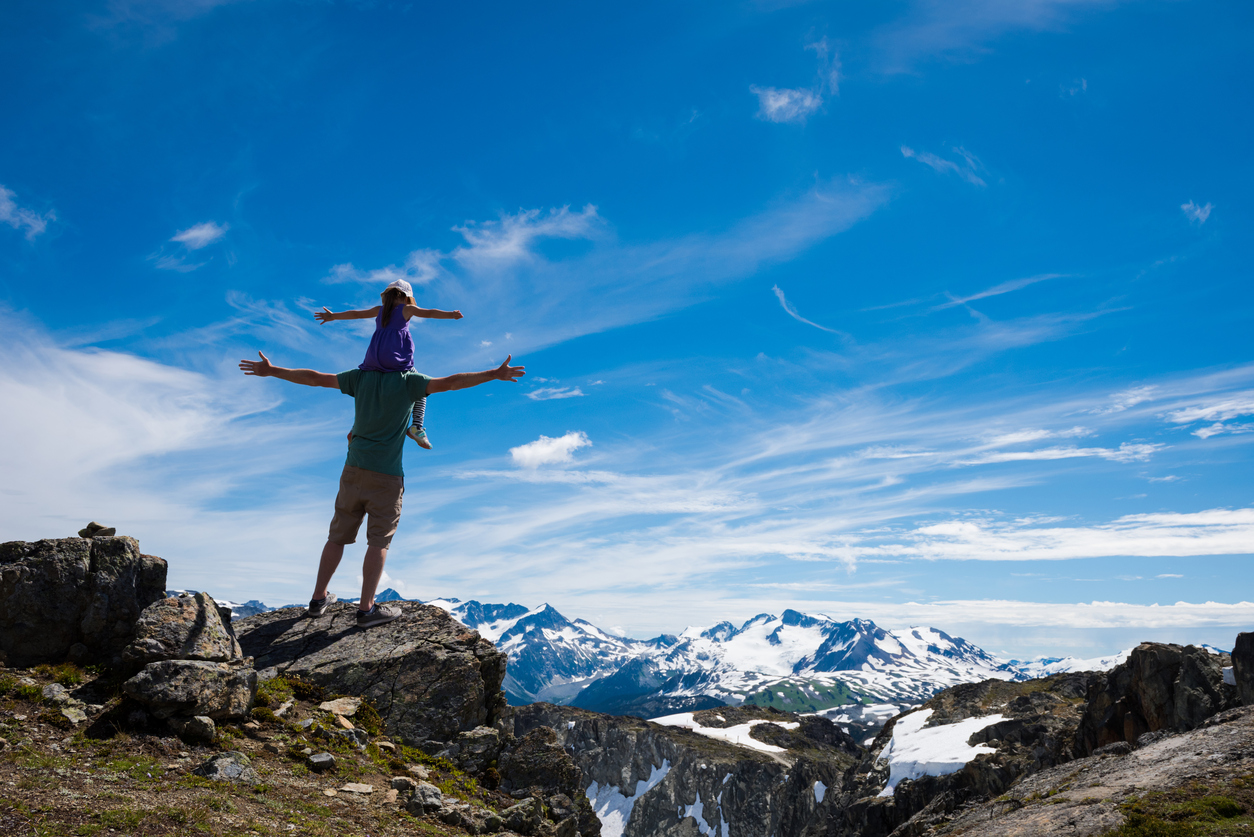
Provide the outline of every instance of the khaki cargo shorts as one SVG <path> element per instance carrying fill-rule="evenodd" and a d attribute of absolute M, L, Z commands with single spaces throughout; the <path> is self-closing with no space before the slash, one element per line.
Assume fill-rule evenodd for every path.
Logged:
<path fill-rule="evenodd" d="M 368 515 L 367 540 L 368 546 L 387 547 L 396 533 L 401 515 L 404 486 L 403 477 L 384 474 L 346 465 L 343 470 L 335 503 L 335 513 L 330 526 L 328 538 L 329 542 L 346 545 L 354 543 L 364 517 Z"/>

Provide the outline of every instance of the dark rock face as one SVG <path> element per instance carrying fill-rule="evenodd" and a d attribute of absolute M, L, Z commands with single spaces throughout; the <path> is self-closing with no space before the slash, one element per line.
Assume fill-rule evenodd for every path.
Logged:
<path fill-rule="evenodd" d="M 121 651 L 132 640 L 136 621 L 145 607 L 165 596 L 166 561 L 140 553 L 138 543 L 130 537 L 97 536 L 90 539 L 70 538 L 0 544 L 0 651 L 6 655 L 9 665 L 22 667 L 63 661 L 72 653 L 77 661 L 118 665 Z"/>
<path fill-rule="evenodd" d="M 926 728 L 1000 713 L 1005 719 L 972 735 L 968 743 L 992 746 L 997 752 L 979 755 L 957 772 L 937 777 L 928 776 L 899 782 L 892 797 L 877 797 L 889 778 L 888 765 L 879 758 L 891 740 L 898 717 L 890 720 L 874 741 L 862 762 L 849 770 L 838 793 L 839 800 L 827 834 L 831 837 L 885 837 L 890 834 L 920 834 L 936 823 L 947 821 L 957 809 L 996 797 L 1024 777 L 1075 758 L 1075 733 L 1084 709 L 1083 697 L 1100 675 L 1095 673 L 1070 673 L 1019 683 L 994 680 L 957 686 L 941 692 L 918 709 L 932 709 Z"/>
<path fill-rule="evenodd" d="M 1087 707 L 1077 733 L 1078 755 L 1089 755 L 1099 748 L 1119 741 L 1136 742 L 1142 734 L 1163 730 L 1176 732 L 1196 729 L 1207 717 L 1238 704 L 1236 689 L 1222 683 L 1222 669 L 1228 662 L 1225 655 L 1214 655 L 1202 648 L 1158 643 L 1143 643 L 1134 650 L 1127 661 L 1104 675 L 1092 685 L 1088 694 Z"/>
<path fill-rule="evenodd" d="M 595 797 L 594 805 L 606 813 L 629 802 L 624 836 L 719 834 L 725 825 L 731 835 L 769 834 L 781 837 L 822 834 L 831 815 L 844 770 L 854 759 L 839 746 L 825 749 L 821 743 L 830 729 L 806 739 L 805 748 L 776 755 L 731 745 L 681 729 L 661 726 L 631 717 L 611 717 L 570 707 L 534 704 L 512 710 L 513 733 L 525 739 L 543 728 L 556 733 L 556 743 L 569 752 L 583 775 L 583 794 Z M 723 707 L 698 713 L 713 724 L 718 713 L 732 726 L 743 718 L 727 718 L 727 712 L 757 713 L 757 720 L 774 719 L 778 730 L 795 735 L 801 729 L 786 729 L 781 725 L 798 722 L 796 716 L 751 707 Z"/>
<path fill-rule="evenodd" d="M 1254 632 L 1244 632 L 1238 634 L 1231 656 L 1239 699 L 1243 705 L 1254 705 Z"/>
<path fill-rule="evenodd" d="M 500 758 L 499 769 L 501 780 L 501 789 L 507 792 L 537 788 L 542 792 L 548 789 L 551 793 L 572 792 L 578 794 L 582 776 L 580 770 L 558 741 L 557 733 L 552 729 L 541 726 L 527 732 Z"/>
<path fill-rule="evenodd" d="M 305 619 L 303 609 L 289 608 L 238 620 L 233 624 L 244 652 L 255 658 L 257 668 L 306 679 L 339 693 L 371 697 L 392 734 L 413 745 L 455 740 L 460 732 L 491 725 L 506 704 L 501 689 L 507 657 L 477 633 L 464 627 L 442 609 L 413 602 L 396 602 L 404 617 L 386 625 L 365 630 L 357 629 L 353 604 L 335 604 L 319 619 Z"/>

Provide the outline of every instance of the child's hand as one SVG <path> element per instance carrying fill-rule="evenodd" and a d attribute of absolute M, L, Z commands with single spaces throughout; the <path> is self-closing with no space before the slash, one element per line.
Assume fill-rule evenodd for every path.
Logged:
<path fill-rule="evenodd" d="M 453 310 L 451 319 L 463 319 L 463 314 L 458 310 Z"/>
<path fill-rule="evenodd" d="M 314 316 L 322 325 L 335 319 L 335 314 L 328 308 L 324 307 L 322 311 L 316 312 L 315 311 Z"/>

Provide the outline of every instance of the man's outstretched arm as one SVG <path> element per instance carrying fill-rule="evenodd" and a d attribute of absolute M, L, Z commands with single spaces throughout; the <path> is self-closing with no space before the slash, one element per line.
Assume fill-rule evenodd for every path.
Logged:
<path fill-rule="evenodd" d="M 470 373 L 460 373 L 440 378 L 431 379 L 427 385 L 427 393 L 430 394 L 467 388 L 479 385 L 489 381 L 498 380 L 513 382 L 525 375 L 525 368 L 521 366 L 513 367 L 508 365 L 513 355 L 509 355 L 500 366 L 494 369 Z"/>
<path fill-rule="evenodd" d="M 293 383 L 316 387 L 339 388 L 337 376 L 333 374 L 319 372 L 309 369 L 289 369 L 272 365 L 266 356 L 259 351 L 260 361 L 243 360 L 239 361 L 239 367 L 245 375 L 263 377 L 275 377 Z"/>

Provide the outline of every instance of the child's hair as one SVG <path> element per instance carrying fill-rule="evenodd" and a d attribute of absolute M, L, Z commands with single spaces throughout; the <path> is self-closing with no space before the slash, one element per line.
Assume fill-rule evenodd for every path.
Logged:
<path fill-rule="evenodd" d="M 385 326 L 390 320 L 393 311 L 396 306 L 406 304 L 417 305 L 412 297 L 406 296 L 404 292 L 398 288 L 388 288 L 382 295 L 382 316 L 381 321 Z"/>

